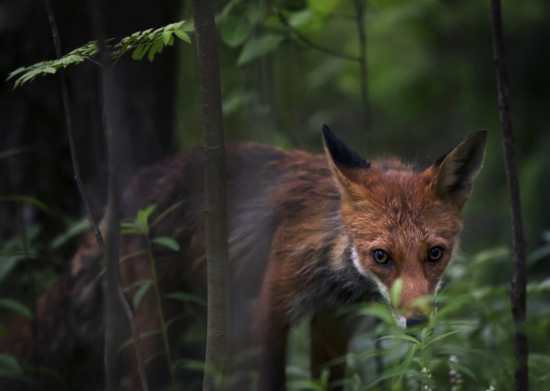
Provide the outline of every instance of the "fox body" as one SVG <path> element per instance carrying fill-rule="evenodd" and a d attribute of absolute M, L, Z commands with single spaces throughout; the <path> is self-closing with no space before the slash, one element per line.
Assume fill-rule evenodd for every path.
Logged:
<path fill-rule="evenodd" d="M 369 162 L 363 159 L 325 127 L 323 134 L 325 155 L 315 155 L 301 151 L 285 151 L 261 145 L 247 144 L 229 148 L 227 156 L 227 192 L 229 223 L 228 246 L 232 268 L 234 321 L 232 338 L 239 347 L 251 340 L 259 347 L 259 390 L 283 390 L 285 382 L 286 343 L 289 327 L 305 315 L 312 314 L 312 371 L 318 376 L 324 364 L 344 354 L 351 334 L 344 321 L 333 313 L 344 304 L 381 297 L 390 301 L 388 292 L 399 278 L 402 284 L 400 303 L 392 303 L 402 324 L 411 324 L 422 315 L 415 306 L 415 299 L 434 293 L 457 245 L 462 227 L 461 211 L 471 191 L 472 183 L 482 164 L 486 136 L 485 132 L 477 132 L 425 169 L 418 169 L 394 159 Z M 153 229 L 160 235 L 176 236 L 182 248 L 180 254 L 165 252 L 156 255 L 163 290 L 205 291 L 203 153 L 196 150 L 182 158 L 168 161 L 146 170 L 136 177 L 126 193 L 126 215 L 131 216 L 148 204 L 156 204 L 158 211 Z M 154 315 L 158 306 L 152 291 L 136 311 L 137 323 L 142 332 L 158 329 L 159 321 Z M 131 261 L 121 267 L 123 283 L 128 285 L 151 274 L 147 262 Z M 124 252 L 129 253 L 143 245 L 139 240 L 125 239 Z M 331 381 L 344 376 L 345 367 L 332 366 Z M 158 342 L 149 338 L 145 351 L 159 350 Z M 175 313 L 182 309 L 175 306 L 165 311 Z"/>
<path fill-rule="evenodd" d="M 475 133 L 427 168 L 419 169 L 394 159 L 368 162 L 350 149 L 326 127 L 323 131 L 324 154 L 316 155 L 301 151 L 287 151 L 255 144 L 244 144 L 227 148 L 228 243 L 233 285 L 233 321 L 231 338 L 234 346 L 244 350 L 253 344 L 259 354 L 249 367 L 259 374 L 258 391 L 284 390 L 287 336 L 291 326 L 306 315 L 311 315 L 311 367 L 314 376 L 319 376 L 324 365 L 345 353 L 352 334 L 347 322 L 335 313 L 341 306 L 361 300 L 390 299 L 388 292 L 399 279 L 402 284 L 400 303 L 390 303 L 403 324 L 412 323 L 422 314 L 415 306 L 415 300 L 435 292 L 442 275 L 456 248 L 462 228 L 461 212 L 482 163 L 486 132 Z M 151 248 L 160 281 L 160 295 L 180 291 L 205 294 L 206 270 L 204 244 L 204 189 L 203 180 L 204 154 L 197 150 L 180 157 L 167 160 L 144 170 L 130 182 L 123 199 L 124 216 L 130 218 L 147 205 L 156 204 L 155 214 L 150 218 L 151 237 L 173 236 L 181 246 L 178 253 L 157 247 Z M 135 323 L 141 335 L 161 328 L 159 302 L 167 319 L 177 319 L 170 327 L 170 339 L 196 319 L 180 315 L 188 304 L 159 299 L 151 288 L 135 310 Z M 72 307 L 78 309 L 78 315 L 98 311 L 86 296 L 99 290 L 98 279 L 82 278 L 102 254 L 88 237 L 71 262 L 71 278 L 78 289 L 71 292 Z M 137 290 L 135 282 L 153 277 L 146 241 L 141 237 L 123 236 L 121 246 L 121 279 L 130 296 Z M 166 365 L 161 336 L 150 335 L 138 342 L 147 359 L 150 376 L 167 377 Z M 330 365 L 330 380 L 335 382 L 344 376 L 345 366 Z M 129 387 L 139 390 L 137 375 Z"/>

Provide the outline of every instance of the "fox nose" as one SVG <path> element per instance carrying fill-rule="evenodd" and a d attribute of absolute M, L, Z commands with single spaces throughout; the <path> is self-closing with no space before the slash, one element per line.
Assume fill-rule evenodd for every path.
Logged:
<path fill-rule="evenodd" d="M 414 316 L 406 319 L 406 326 L 407 328 L 416 326 L 421 325 L 426 323 L 428 319 L 427 316 L 419 315 L 418 316 Z"/>

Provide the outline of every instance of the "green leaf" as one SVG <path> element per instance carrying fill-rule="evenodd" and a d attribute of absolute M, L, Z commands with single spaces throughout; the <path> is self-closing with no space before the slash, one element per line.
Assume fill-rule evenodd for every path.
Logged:
<path fill-rule="evenodd" d="M 222 39 L 229 47 L 237 47 L 243 44 L 252 32 L 255 26 L 245 18 L 240 17 L 233 15 L 228 15 L 223 21 L 221 25 L 220 31 Z"/>
<path fill-rule="evenodd" d="M 10 355 L 4 354 L 0 354 L 0 376 L 13 377 L 23 375 L 23 370 L 16 358 Z"/>
<path fill-rule="evenodd" d="M 164 30 L 162 33 L 162 37 L 164 45 L 169 45 L 172 36 L 172 32 L 168 30 Z"/>
<path fill-rule="evenodd" d="M 179 359 L 175 361 L 174 361 L 172 365 L 175 369 L 181 368 L 203 372 L 205 369 L 205 364 L 203 361 L 188 359 Z"/>
<path fill-rule="evenodd" d="M 297 28 L 298 28 L 307 23 L 312 17 L 312 15 L 311 10 L 307 9 L 304 10 L 299 12 L 292 13 L 292 14 L 289 18 L 289 23 L 292 27 Z"/>
<path fill-rule="evenodd" d="M 238 65 L 244 65 L 249 63 L 269 53 L 277 48 L 281 43 L 283 41 L 283 37 L 278 35 L 268 34 L 261 37 L 248 40 L 244 46 L 240 54 L 238 61 Z"/>
<path fill-rule="evenodd" d="M 386 304 L 373 303 L 369 304 L 361 309 L 360 312 L 361 315 L 370 316 L 380 319 L 387 325 L 392 325 L 396 322 L 390 309 Z"/>
<path fill-rule="evenodd" d="M 153 43 L 149 49 L 147 57 L 148 57 L 149 62 L 151 62 L 153 61 L 155 56 L 159 51 L 162 46 L 162 42 L 161 44 L 160 41 L 157 41 Z"/>
<path fill-rule="evenodd" d="M 26 259 L 25 255 L 21 254 L 6 256 L 0 256 L 0 282 L 15 268 L 20 261 Z"/>
<path fill-rule="evenodd" d="M 473 258 L 472 262 L 478 265 L 496 260 L 496 259 L 509 257 L 511 251 L 507 247 L 503 246 L 499 246 L 497 247 L 491 248 L 480 252 L 476 254 Z"/>
<path fill-rule="evenodd" d="M 383 381 L 394 378 L 401 378 L 409 373 L 409 369 L 401 366 L 390 369 L 384 370 L 382 375 L 375 378 L 362 389 L 369 390 L 374 386 Z M 393 386 L 392 389 L 396 389 Z"/>
<path fill-rule="evenodd" d="M 71 225 L 66 231 L 59 235 L 54 238 L 50 246 L 52 249 L 56 249 L 60 247 L 71 239 L 90 229 L 91 225 L 88 219 L 83 219 Z"/>
<path fill-rule="evenodd" d="M 136 61 L 141 61 L 147 52 L 148 48 L 148 46 L 144 44 L 136 47 L 132 53 L 131 58 Z"/>
<path fill-rule="evenodd" d="M 254 25 L 260 24 L 264 19 L 266 15 L 266 5 L 261 2 L 248 2 L 245 13 L 248 21 Z"/>
<path fill-rule="evenodd" d="M 142 227 L 138 226 L 135 222 L 122 222 L 121 225 L 121 233 L 124 235 L 146 235 L 147 233 L 146 227 Z"/>
<path fill-rule="evenodd" d="M 14 202 L 23 204 L 30 205 L 46 213 L 54 216 L 58 216 L 58 214 L 54 213 L 45 203 L 36 198 L 31 196 L 19 195 L 9 195 L 7 196 L 0 196 L 0 202 Z"/>
<path fill-rule="evenodd" d="M 189 302 L 201 305 L 201 306 L 205 306 L 207 305 L 204 299 L 195 295 L 184 292 L 173 292 L 175 293 L 166 294 L 164 297 L 168 299 L 171 299 L 183 302 Z"/>
<path fill-rule="evenodd" d="M 422 343 L 419 340 L 411 336 L 404 334 L 391 334 L 393 335 L 389 335 L 381 337 L 380 340 L 398 340 L 402 341 L 409 342 L 416 345 Z"/>
<path fill-rule="evenodd" d="M 6 309 L 23 316 L 28 318 L 32 318 L 32 313 L 28 307 L 23 304 L 11 299 L 0 299 L 0 308 Z"/>
<path fill-rule="evenodd" d="M 187 43 L 191 43 L 191 40 L 185 29 L 181 28 L 176 30 L 175 29 L 174 33 L 179 39 Z"/>
<path fill-rule="evenodd" d="M 222 103 L 223 109 L 223 114 L 228 115 L 236 112 L 240 109 L 248 106 L 252 104 L 256 98 L 255 94 L 252 92 L 241 90 L 236 90 L 225 97 Z"/>
<path fill-rule="evenodd" d="M 148 227 L 148 224 L 149 218 L 154 212 L 156 208 L 156 204 L 153 204 L 139 211 L 138 210 L 137 216 L 135 221 L 139 226 L 144 227 Z"/>
<path fill-rule="evenodd" d="M 16 313 L 30 319 L 32 319 L 32 313 L 30 309 L 25 305 L 17 301 L 10 299 L 0 299 L 0 308 L 3 308 Z"/>
<path fill-rule="evenodd" d="M 400 302 L 403 285 L 403 282 L 401 278 L 397 278 L 393 284 L 390 293 L 391 303 L 394 308 L 398 308 Z"/>
<path fill-rule="evenodd" d="M 174 239 L 169 237 L 157 237 L 152 240 L 152 242 L 158 245 L 165 247 L 174 251 L 179 251 L 180 249 L 179 243 Z"/>
<path fill-rule="evenodd" d="M 321 1 L 317 0 L 308 0 L 308 5 L 311 10 L 322 15 L 327 15 L 334 11 L 338 6 L 341 0 L 325 0 Z"/>
<path fill-rule="evenodd" d="M 454 330 L 435 336 L 430 339 L 425 343 L 424 348 L 426 348 L 431 345 L 450 336 L 457 334 L 461 331 L 459 330 Z"/>
<path fill-rule="evenodd" d="M 136 309 L 138 308 L 141 301 L 147 292 L 148 290 L 152 285 L 153 281 L 151 280 L 147 280 L 143 281 L 138 289 L 134 295 L 132 300 L 133 308 Z"/>

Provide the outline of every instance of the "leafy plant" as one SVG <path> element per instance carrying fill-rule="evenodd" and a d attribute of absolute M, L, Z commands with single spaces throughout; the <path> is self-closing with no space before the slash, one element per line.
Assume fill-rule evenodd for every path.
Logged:
<path fill-rule="evenodd" d="M 174 367 L 172 363 L 170 346 L 168 336 L 168 323 L 165 317 L 162 302 L 162 298 L 157 269 L 153 248 L 153 244 L 174 251 L 179 251 L 180 247 L 177 241 L 173 238 L 165 236 L 155 237 L 151 237 L 151 232 L 152 224 L 151 219 L 157 208 L 158 207 L 154 204 L 139 210 L 133 220 L 127 221 L 121 223 L 121 232 L 126 235 L 136 235 L 141 236 L 145 239 L 146 253 L 150 265 L 151 275 L 151 279 L 142 280 L 137 283 L 138 287 L 133 296 L 132 305 L 137 309 L 150 288 L 153 288 L 157 303 L 157 307 L 160 324 L 160 330 L 157 331 L 162 337 L 165 355 L 169 364 L 172 383 L 175 383 Z"/>
<path fill-rule="evenodd" d="M 111 52 L 112 57 L 114 61 L 118 61 L 127 54 L 131 53 L 132 60 L 141 61 L 146 55 L 149 61 L 153 61 L 157 55 L 161 53 L 165 47 L 173 46 L 176 38 L 187 43 L 192 42 L 189 35 L 194 29 L 192 23 L 184 21 L 170 24 L 155 29 L 151 28 L 143 31 L 139 31 L 123 38 L 119 42 L 112 39 L 107 40 L 106 45 Z M 88 61 L 96 63 L 95 58 L 98 53 L 97 41 L 92 41 L 71 51 L 61 58 L 39 62 L 28 66 L 21 67 L 10 73 L 7 80 L 14 80 L 14 88 L 19 87 L 37 78 L 54 74 L 63 69 Z"/>

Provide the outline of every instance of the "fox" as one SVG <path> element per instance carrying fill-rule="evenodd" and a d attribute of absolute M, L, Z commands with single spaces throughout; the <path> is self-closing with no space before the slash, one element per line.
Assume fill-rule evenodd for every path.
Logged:
<path fill-rule="evenodd" d="M 226 151 L 226 189 L 228 221 L 227 242 L 230 268 L 232 321 L 228 337 L 235 352 L 254 351 L 242 368 L 255 376 L 233 388 L 267 391 L 284 391 L 286 387 L 286 364 L 289 332 L 299 321 L 310 317 L 311 377 L 318 378 L 328 368 L 330 390 L 341 390 L 346 371 L 345 362 L 334 360 L 345 355 L 354 330 L 339 310 L 349 304 L 381 300 L 391 307 L 401 327 L 412 327 L 427 320 L 426 306 L 416 306 L 418 299 L 435 294 L 458 247 L 463 226 L 463 210 L 484 161 L 487 131 L 475 132 L 432 163 L 424 167 L 408 164 L 396 158 L 366 160 L 343 141 L 325 124 L 321 133 L 324 153 L 318 154 L 251 143 L 229 145 Z M 120 282 L 129 300 L 137 291 L 136 282 L 151 279 L 157 274 L 159 291 L 148 290 L 134 310 L 134 322 L 139 334 L 148 336 L 133 342 L 146 357 L 147 377 L 155 385 L 167 384 L 170 362 L 161 337 L 153 331 L 163 328 L 163 316 L 173 320 L 167 337 L 173 342 L 198 319 L 186 310 L 188 303 L 162 299 L 171 292 L 180 291 L 206 296 L 204 172 L 205 156 L 201 148 L 141 170 L 128 184 L 122 199 L 122 216 L 129 219 L 149 204 L 157 206 L 150 217 L 149 237 L 170 236 L 180 244 L 177 252 L 148 244 L 146 238 L 123 234 L 120 245 Z M 103 253 L 89 233 L 72 259 L 67 280 L 71 321 L 78 339 L 96 337 L 87 344 L 97 347 L 103 325 L 101 317 L 101 278 L 89 278 L 90 274 L 102 276 L 98 266 Z M 128 353 L 128 389 L 141 390 L 135 357 Z M 390 293 L 398 280 L 401 285 L 400 301 L 393 302 Z M 181 357 L 183 353 L 172 351 L 172 359 Z M 152 271 L 151 256 L 155 261 Z"/>
<path fill-rule="evenodd" d="M 326 366 L 346 353 L 352 334 L 348 322 L 337 314 L 343 306 L 365 300 L 385 300 L 394 310 L 399 323 L 406 327 L 420 323 L 427 315 L 414 305 L 417 299 L 434 294 L 458 246 L 463 224 L 462 212 L 483 163 L 487 131 L 474 133 L 426 168 L 420 169 L 394 158 L 368 161 L 344 143 L 326 125 L 322 127 L 323 154 L 313 154 L 300 150 L 285 151 L 274 147 L 252 144 L 229 147 L 227 153 L 228 249 L 233 281 L 234 335 L 230 336 L 239 347 L 253 340 L 259 352 L 254 362 L 258 376 L 256 389 L 264 391 L 284 391 L 288 335 L 291 327 L 307 316 L 311 316 L 311 371 L 318 378 L 325 367 L 329 368 L 329 380 L 336 390 L 347 369 L 343 364 Z M 203 168 L 205 156 L 200 150 L 144 171 L 129 187 L 126 214 L 131 215 L 146 204 L 156 204 L 159 211 L 172 209 L 159 228 L 162 235 L 175 233 L 182 248 L 179 260 L 166 261 L 167 269 L 159 271 L 166 279 L 161 285 L 205 294 L 204 203 Z M 148 294 L 136 314 L 136 322 L 143 331 L 158 329 L 158 319 L 152 316 L 157 302 Z M 139 262 L 133 261 L 120 268 L 123 285 L 128 285 L 150 273 Z M 398 279 L 402 285 L 399 303 L 391 303 L 389 292 Z M 159 342 L 148 339 L 145 351 L 159 351 Z M 133 194 L 141 194 L 140 202 L 132 206 Z M 140 247 L 127 243 L 127 253 Z M 174 255 L 159 254 L 159 269 L 163 263 L 162 257 Z"/>

